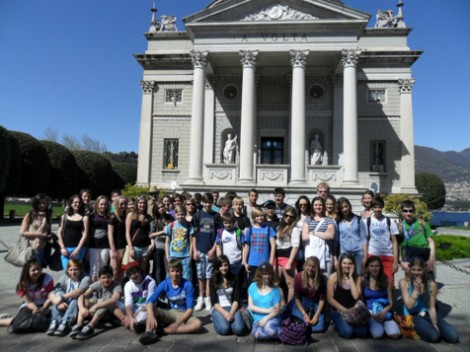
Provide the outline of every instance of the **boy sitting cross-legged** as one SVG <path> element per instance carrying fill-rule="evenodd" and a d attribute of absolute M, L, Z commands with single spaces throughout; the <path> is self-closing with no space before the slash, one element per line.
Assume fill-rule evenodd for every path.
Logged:
<path fill-rule="evenodd" d="M 73 328 L 69 336 L 80 340 L 84 340 L 93 336 L 95 327 L 107 312 L 111 313 L 121 321 L 126 317 L 123 312 L 124 306 L 119 300 L 122 295 L 122 286 L 113 280 L 113 270 L 110 266 L 106 265 L 99 270 L 99 280 L 89 286 L 85 293 L 78 298 L 79 313 L 77 323 Z M 84 325 L 84 321 L 92 317 L 87 325 Z"/>
<path fill-rule="evenodd" d="M 144 345 L 152 344 L 159 339 L 155 332 L 158 326 L 162 326 L 165 333 L 170 334 L 186 334 L 200 332 L 203 323 L 198 319 L 192 316 L 194 305 L 194 289 L 192 283 L 182 277 L 182 262 L 178 259 L 171 259 L 168 264 L 169 270 L 169 277 L 159 284 L 152 296 L 147 299 L 147 317 L 146 332 L 140 337 L 139 341 Z M 167 298 L 171 308 L 167 309 L 158 308 L 156 304 L 159 298 L 165 296 Z"/>

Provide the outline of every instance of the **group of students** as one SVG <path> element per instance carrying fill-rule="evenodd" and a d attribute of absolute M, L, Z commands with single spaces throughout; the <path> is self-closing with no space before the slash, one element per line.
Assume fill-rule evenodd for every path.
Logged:
<path fill-rule="evenodd" d="M 273 199 L 257 205 L 258 191 L 250 189 L 246 206 L 242 197 L 229 193 L 219 200 L 217 191 L 190 198 L 179 194 L 152 200 L 153 206 L 150 216 L 146 197 L 138 197 L 134 201 L 115 193 L 112 206 L 106 196 L 97 197 L 92 212 L 89 204 L 91 194 L 71 196 L 66 213 L 61 218 L 57 239 L 60 246 L 65 276 L 55 288 L 49 275 L 41 273 L 41 265 L 46 261 L 41 246 L 35 248 L 36 257 L 24 267 L 16 290 L 28 309 L 45 311 L 52 307 L 52 319 L 47 334 L 84 339 L 93 336 L 95 327 L 104 315 L 113 316 L 117 322 L 142 335 L 139 340 L 145 345 L 157 341 L 159 333 L 195 333 L 201 330 L 203 323 L 192 314 L 204 308 L 210 312 L 216 333 L 243 335 L 250 329 L 256 340 L 278 339 L 281 335 L 283 318 L 292 317 L 309 325 L 311 332 L 326 332 L 331 320 L 339 336 L 346 338 L 370 336 L 400 338 L 400 330 L 393 318 L 393 303 L 394 275 L 400 263 L 407 275 L 399 284 L 404 306 L 400 314 L 413 315 L 416 331 L 423 340 L 434 342 L 441 338 L 452 343 L 458 342 L 458 334 L 436 311 L 437 288 L 432 275 L 435 258 L 434 243 L 429 225 L 414 217 L 415 208 L 412 200 L 402 203 L 403 222 L 399 224 L 382 214 L 385 201 L 368 190 L 362 197 L 364 209 L 360 216 L 353 213 L 350 201 L 343 197 L 336 200 L 329 192 L 329 184 L 319 183 L 316 195 L 311 202 L 307 196 L 300 196 L 294 206 L 284 203 L 285 195 L 283 188 L 275 188 Z M 37 238 L 46 242 L 50 236 L 50 221 L 47 217 L 47 197 L 39 194 L 33 201 L 33 211 L 24 218 L 20 233 L 31 241 Z M 363 301 L 370 312 L 370 318 L 361 325 L 349 323 L 346 317 L 352 314 L 357 301 Z M 85 275 L 83 264 L 87 250 L 90 276 Z M 0 325 L 8 325 L 10 319 L 0 320 Z"/>

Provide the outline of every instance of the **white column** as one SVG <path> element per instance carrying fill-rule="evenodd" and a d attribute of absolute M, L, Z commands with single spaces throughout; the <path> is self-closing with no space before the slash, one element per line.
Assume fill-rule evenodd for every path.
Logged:
<path fill-rule="evenodd" d="M 192 62 L 194 67 L 193 82 L 193 96 L 192 103 L 191 126 L 190 144 L 189 167 L 189 173 L 187 181 L 184 183 L 193 184 L 203 184 L 202 170 L 203 152 L 204 111 L 205 87 L 206 76 L 205 75 L 205 68 L 207 64 L 207 51 L 202 52 L 192 50 L 191 53 Z"/>
<path fill-rule="evenodd" d="M 305 184 L 305 97 L 305 66 L 309 50 L 290 50 L 291 57 L 292 73 L 291 122 L 290 131 L 291 138 L 290 139 L 291 146 L 290 150 L 291 154 L 290 162 L 291 170 L 291 174 L 290 185 L 297 185 Z"/>
<path fill-rule="evenodd" d="M 255 160 L 254 155 L 255 134 L 256 126 L 256 93 L 255 70 L 258 51 L 242 51 L 241 49 L 240 53 L 243 70 L 242 96 L 241 109 L 240 153 L 240 170 L 239 183 L 244 184 L 253 184 L 255 180 L 254 173 L 254 164 Z"/>
<path fill-rule="evenodd" d="M 155 83 L 155 81 L 146 81 L 142 80 L 141 84 L 143 95 L 142 94 L 141 117 L 140 124 L 139 147 L 137 177 L 137 184 L 146 186 L 150 184 L 151 151 L 152 127 L 153 99 L 153 94 Z"/>
<path fill-rule="evenodd" d="M 344 68 L 343 73 L 343 133 L 344 169 L 343 184 L 348 185 L 354 185 L 358 184 L 358 127 L 357 104 L 357 92 L 356 69 L 361 50 L 357 49 L 353 50 L 343 50 L 341 62 Z"/>
<path fill-rule="evenodd" d="M 339 75 L 332 75 L 331 80 L 333 87 L 334 94 L 333 95 L 333 141 L 332 164 L 337 165 L 339 164 L 340 154 L 343 154 L 343 122 L 342 118 L 343 96 L 343 77 Z"/>
<path fill-rule="evenodd" d="M 412 88 L 415 82 L 415 79 L 398 79 L 400 94 L 400 114 L 401 120 L 400 129 L 402 145 L 401 146 L 401 193 L 417 193 L 415 185 L 415 171 L 414 148 L 413 112 L 412 109 Z"/>

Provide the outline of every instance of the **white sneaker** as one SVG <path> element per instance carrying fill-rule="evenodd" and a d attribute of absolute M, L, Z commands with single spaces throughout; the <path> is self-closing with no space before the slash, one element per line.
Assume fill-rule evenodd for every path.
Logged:
<path fill-rule="evenodd" d="M 200 296 L 197 298 L 197 302 L 194 308 L 195 311 L 199 311 L 202 310 L 204 303 L 203 298 L 204 297 Z"/>
<path fill-rule="evenodd" d="M 210 297 L 204 297 L 205 310 L 208 311 L 210 311 L 212 307 L 210 299 Z"/>

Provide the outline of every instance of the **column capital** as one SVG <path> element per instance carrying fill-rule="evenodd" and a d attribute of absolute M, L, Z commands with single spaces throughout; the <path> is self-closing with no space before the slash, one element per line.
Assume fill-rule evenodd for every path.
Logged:
<path fill-rule="evenodd" d="M 141 80 L 140 82 L 143 93 L 144 94 L 152 94 L 155 86 L 155 81 L 151 81 Z"/>
<path fill-rule="evenodd" d="M 411 93 L 413 86 L 416 80 L 414 79 L 400 79 L 398 80 L 399 90 L 401 94 L 407 93 Z"/>
<path fill-rule="evenodd" d="M 290 54 L 291 58 L 290 62 L 293 67 L 294 68 L 298 67 L 305 68 L 306 62 L 309 52 L 309 50 L 290 50 Z"/>
<path fill-rule="evenodd" d="M 208 51 L 199 51 L 191 50 L 190 52 L 192 63 L 195 69 L 196 68 L 200 68 L 204 69 L 207 65 L 207 61 Z"/>
<path fill-rule="evenodd" d="M 357 49 L 353 49 L 349 50 L 343 49 L 341 55 L 342 53 L 341 64 L 345 67 L 352 67 L 350 66 L 356 67 L 359 59 L 360 54 L 361 56 L 362 50 L 358 48 Z"/>
<path fill-rule="evenodd" d="M 256 66 L 257 56 L 259 52 L 258 50 L 252 50 L 254 51 L 246 50 L 240 50 L 239 53 L 241 57 L 241 63 L 244 68 L 248 67 L 249 68 L 253 68 Z"/>

